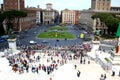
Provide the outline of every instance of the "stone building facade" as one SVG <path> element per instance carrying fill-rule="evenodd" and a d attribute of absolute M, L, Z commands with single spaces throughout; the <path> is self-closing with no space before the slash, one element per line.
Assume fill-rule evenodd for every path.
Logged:
<path fill-rule="evenodd" d="M 35 26 L 36 24 L 36 9 L 30 8 L 26 8 L 24 7 L 25 3 L 24 5 L 24 0 L 3 0 L 3 10 L 5 11 L 14 10 L 23 11 L 27 12 L 27 16 L 19 19 L 19 27 L 17 31 L 19 31 L 27 29 Z M 16 31 L 17 22 L 17 19 L 15 19 L 15 24 L 14 22 L 13 27 Z"/>
<path fill-rule="evenodd" d="M 78 24 L 79 20 L 78 22 L 79 18 L 79 12 L 75 10 L 70 10 L 66 9 L 64 10 L 63 10 L 61 14 L 62 14 L 62 23 L 73 24 Z"/>
<path fill-rule="evenodd" d="M 111 1 L 112 0 L 91 0 L 91 10 L 100 11 L 110 11 Z"/>
<path fill-rule="evenodd" d="M 4 8 L 5 12 L 7 10 L 24 10 L 24 0 L 3 0 Z"/>
<path fill-rule="evenodd" d="M 43 9 L 41 13 L 42 19 L 41 20 L 43 24 L 54 24 L 57 16 L 58 16 L 58 11 L 53 9 L 52 10 L 52 5 L 53 4 L 50 3 L 46 4 L 46 9 Z"/>

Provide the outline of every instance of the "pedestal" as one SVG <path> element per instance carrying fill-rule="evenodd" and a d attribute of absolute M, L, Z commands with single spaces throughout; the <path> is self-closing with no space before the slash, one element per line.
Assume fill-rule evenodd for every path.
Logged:
<path fill-rule="evenodd" d="M 111 54 L 112 62 L 113 65 L 119 65 L 120 67 L 120 53 L 116 53 L 114 50 Z"/>
<path fill-rule="evenodd" d="M 113 73 L 113 70 L 116 74 L 114 75 L 118 75 L 118 74 L 120 70 L 120 52 L 119 54 L 114 51 L 115 52 L 111 53 L 112 61 L 112 69 L 111 69 Z"/>
<path fill-rule="evenodd" d="M 12 51 L 16 51 L 17 50 L 16 43 L 16 39 L 8 39 L 9 49 L 14 50 Z"/>

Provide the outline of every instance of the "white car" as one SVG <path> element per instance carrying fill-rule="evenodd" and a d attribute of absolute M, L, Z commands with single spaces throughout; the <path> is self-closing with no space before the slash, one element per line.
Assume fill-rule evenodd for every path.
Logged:
<path fill-rule="evenodd" d="M 48 41 L 47 40 L 43 40 L 42 43 L 48 43 Z"/>
<path fill-rule="evenodd" d="M 32 40 L 31 39 L 30 44 L 36 44 L 36 42 Z"/>

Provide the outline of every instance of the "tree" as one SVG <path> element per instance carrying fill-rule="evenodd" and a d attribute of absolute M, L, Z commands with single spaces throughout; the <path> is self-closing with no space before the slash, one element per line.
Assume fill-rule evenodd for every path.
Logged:
<path fill-rule="evenodd" d="M 12 10 L 10 11 L 6 11 L 2 14 L 4 14 L 6 18 L 5 18 L 7 22 L 8 27 L 8 31 L 11 27 L 13 30 L 13 23 L 15 23 L 15 18 L 17 22 L 17 26 L 16 27 L 18 31 L 19 27 L 19 19 L 22 17 L 26 17 L 27 15 L 27 13 L 23 11 Z"/>
<path fill-rule="evenodd" d="M 19 30 L 19 19 L 22 17 L 26 17 L 27 15 L 27 13 L 22 11 L 16 11 L 14 10 L 13 12 L 15 16 L 16 17 L 13 17 L 17 19 L 17 30 Z"/>
<path fill-rule="evenodd" d="M 0 13 L 0 35 L 6 34 L 5 33 L 4 28 L 2 22 L 3 24 L 4 18 L 4 17 L 2 13 Z"/>
<path fill-rule="evenodd" d="M 27 13 L 23 11 L 12 10 L 10 11 L 6 11 L 0 14 L 0 29 L 3 29 L 3 26 L 2 24 L 5 19 L 6 25 L 7 29 L 6 27 L 7 31 L 7 35 L 9 31 L 11 29 L 13 29 L 13 23 L 14 25 L 16 19 L 17 23 L 17 26 L 16 27 L 18 31 L 19 27 L 19 19 L 22 17 L 26 17 L 27 15 Z M 5 33 L 6 32 L 2 32 L 1 34 Z M 3 30 L 3 31 L 4 31 L 5 30 Z"/>
<path fill-rule="evenodd" d="M 96 13 L 91 17 L 92 19 L 99 18 L 100 18 L 100 21 L 105 23 L 107 25 L 108 29 L 108 33 L 113 34 L 116 32 L 118 24 L 119 21 L 120 23 L 120 19 L 115 16 L 114 14 L 106 13 Z"/>

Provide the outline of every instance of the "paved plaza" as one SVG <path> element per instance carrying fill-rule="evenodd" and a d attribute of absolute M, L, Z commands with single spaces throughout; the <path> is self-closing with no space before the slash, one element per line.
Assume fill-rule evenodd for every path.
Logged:
<path fill-rule="evenodd" d="M 64 64 L 63 67 L 67 64 L 73 64 L 69 66 L 68 65 L 68 69 L 67 74 L 65 71 L 67 70 L 63 69 L 63 70 L 61 69 L 60 72 L 61 74 L 58 75 L 58 77 L 62 77 L 65 78 L 60 80 L 100 80 L 101 73 L 102 74 L 106 74 L 107 77 L 106 80 L 120 80 L 120 77 L 118 75 L 112 76 L 111 77 L 112 71 L 108 71 L 104 70 L 103 69 L 100 64 L 95 62 L 95 60 L 93 60 L 87 57 L 86 60 L 85 64 L 80 64 L 80 59 L 77 59 L 67 60 L 67 63 Z M 24 72 L 23 74 L 15 73 L 11 70 L 7 72 L 10 73 L 6 76 L 2 76 L 1 70 L 2 68 L 0 70 L 0 80 L 18 80 L 18 77 L 21 80 L 50 80 L 50 77 L 52 77 L 52 80 L 58 80 L 60 79 L 55 79 L 53 75 L 54 74 L 49 74 L 49 75 L 45 72 L 41 70 L 40 70 L 38 74 L 36 73 L 29 72 L 29 73 Z M 37 32 L 38 33 L 41 29 L 41 27 L 36 27 L 36 28 L 28 30 L 27 33 L 22 33 L 21 35 L 25 37 L 21 39 L 19 39 L 20 41 L 23 45 L 28 44 L 29 44 L 29 41 L 32 40 L 36 41 L 40 45 L 43 40 L 44 39 L 39 39 L 35 38 Z M 64 41 L 66 40 L 61 40 L 58 42 L 55 41 L 57 40 L 48 40 L 50 44 L 50 46 L 55 47 L 56 43 L 58 45 L 68 46 L 76 43 L 82 42 L 80 43 L 85 42 L 81 39 L 77 38 L 74 40 L 70 40 Z M 112 44 L 107 43 L 109 44 L 107 44 L 103 42 L 100 45 L 102 49 L 105 49 L 107 51 L 111 51 L 109 50 L 113 48 L 115 44 L 114 43 Z M 77 37 L 77 34 L 81 33 L 83 31 L 77 31 L 73 30 L 73 27 L 69 26 L 67 26 L 73 34 L 74 33 Z M 40 63 L 43 64 L 47 64 L 48 66 L 48 63 L 46 61 L 48 57 L 47 55 L 45 56 L 43 57 L 45 58 L 41 58 Z M 78 69 L 81 73 L 80 72 L 80 77 L 77 77 L 77 73 Z M 76 65 L 77 65 L 77 68 L 73 70 L 72 67 L 72 66 Z M 59 57 L 54 57 L 55 60 L 59 59 L 57 58 Z M 69 75 L 69 79 L 66 77 L 64 76 L 66 76 Z M 59 67 L 60 69 L 61 67 L 60 65 L 58 68 L 59 71 Z M 90 61 L 90 64 L 88 64 L 88 61 Z M 38 65 L 36 64 L 39 64 L 35 62 L 34 64 Z M 66 73 L 63 76 L 62 73 Z M 42 28 L 44 29 L 43 31 L 47 28 Z M 37 31 L 36 32 L 36 33 L 33 32 Z M 57 73 L 57 70 L 55 70 L 56 71 Z"/>
<path fill-rule="evenodd" d="M 106 74 L 107 77 L 106 80 L 120 80 L 120 77 L 116 76 L 112 77 L 110 72 L 103 70 L 103 68 L 98 64 L 94 62 L 96 61 L 91 61 L 90 64 L 80 64 L 79 60 L 72 60 L 74 61 L 70 61 L 70 63 L 77 64 L 77 70 L 80 70 L 81 72 L 81 74 L 79 78 L 76 79 L 79 80 L 99 80 L 101 74 Z"/>
<path fill-rule="evenodd" d="M 63 65 L 62 66 L 66 65 L 66 64 L 73 64 L 73 65 L 77 65 L 77 68 L 75 69 L 75 71 L 73 71 L 73 69 L 69 69 L 66 74 L 63 75 L 63 76 L 60 75 L 60 74 L 58 75 L 59 77 L 63 77 L 64 80 L 65 80 L 65 77 L 64 76 L 66 76 L 66 75 L 72 75 L 70 76 L 71 78 L 69 78 L 69 80 L 100 80 L 100 76 L 101 76 L 101 74 L 106 74 L 107 77 L 106 80 L 120 80 L 120 77 L 117 75 L 116 76 L 111 76 L 111 71 L 105 71 L 105 70 L 103 70 L 103 69 L 99 63 L 97 63 L 96 62 L 88 57 L 85 57 L 86 60 L 85 64 L 83 63 L 82 64 L 80 63 L 80 59 L 72 59 L 72 60 L 67 60 L 67 62 Z M 22 80 L 28 79 L 28 80 L 50 80 L 51 75 L 52 75 L 52 77 L 54 76 L 51 74 L 48 75 L 47 73 L 41 70 L 39 71 L 38 75 L 37 73 L 32 73 L 32 72 L 27 73 L 26 72 L 22 74 L 19 74 L 19 73 L 15 73 L 14 72 L 10 70 L 10 71 L 7 72 L 9 73 L 9 76 L 5 76 L 5 78 L 3 78 L 3 76 L 1 75 L 2 77 L 0 78 L 0 80 L 2 80 L 2 79 L 6 79 L 6 80 L 17 80 L 17 77 L 19 77 Z M 46 65 L 49 65 L 49 63 L 46 62 L 47 59 L 48 59 L 48 57 L 47 54 L 44 57 L 43 55 L 40 55 L 43 56 L 40 61 L 40 62 L 36 62 L 32 64 L 36 64 L 36 65 L 38 64 L 41 63 L 41 64 L 46 64 Z M 77 71 L 79 70 L 81 72 L 80 77 L 77 77 Z M 57 60 L 57 59 L 61 59 L 58 57 L 54 56 L 53 59 Z M 65 69 L 63 68 L 63 70 L 60 70 L 60 72 L 64 73 Z M 88 64 L 88 61 L 90 61 L 90 64 Z M 61 66 L 58 67 L 58 71 Z M 56 79 L 53 78 L 52 80 L 56 80 Z M 68 68 L 70 68 L 71 66 L 68 66 Z M 15 77 L 15 74 L 17 77 Z M 9 76 L 12 76 L 11 78 Z M 14 79 L 12 78 L 14 76 Z M 37 54 L 39 54 L 38 52 Z M 1 72 L 2 69 L 0 71 Z M 2 73 L 0 73 L 0 74 L 2 74 Z M 57 80 L 59 80 L 58 78 Z M 57 71 L 57 70 L 54 70 Z M 7 79 L 7 78 L 9 78 Z M 70 53 L 70 52 L 69 52 Z M 43 53 L 44 54 L 44 53 Z M 71 54 L 72 54 L 72 53 Z M 66 68 L 67 69 L 67 68 Z M 75 71 L 76 71 L 76 72 Z M 55 74 L 54 74 L 55 75 Z M 68 79 L 68 78 L 67 79 Z"/>

